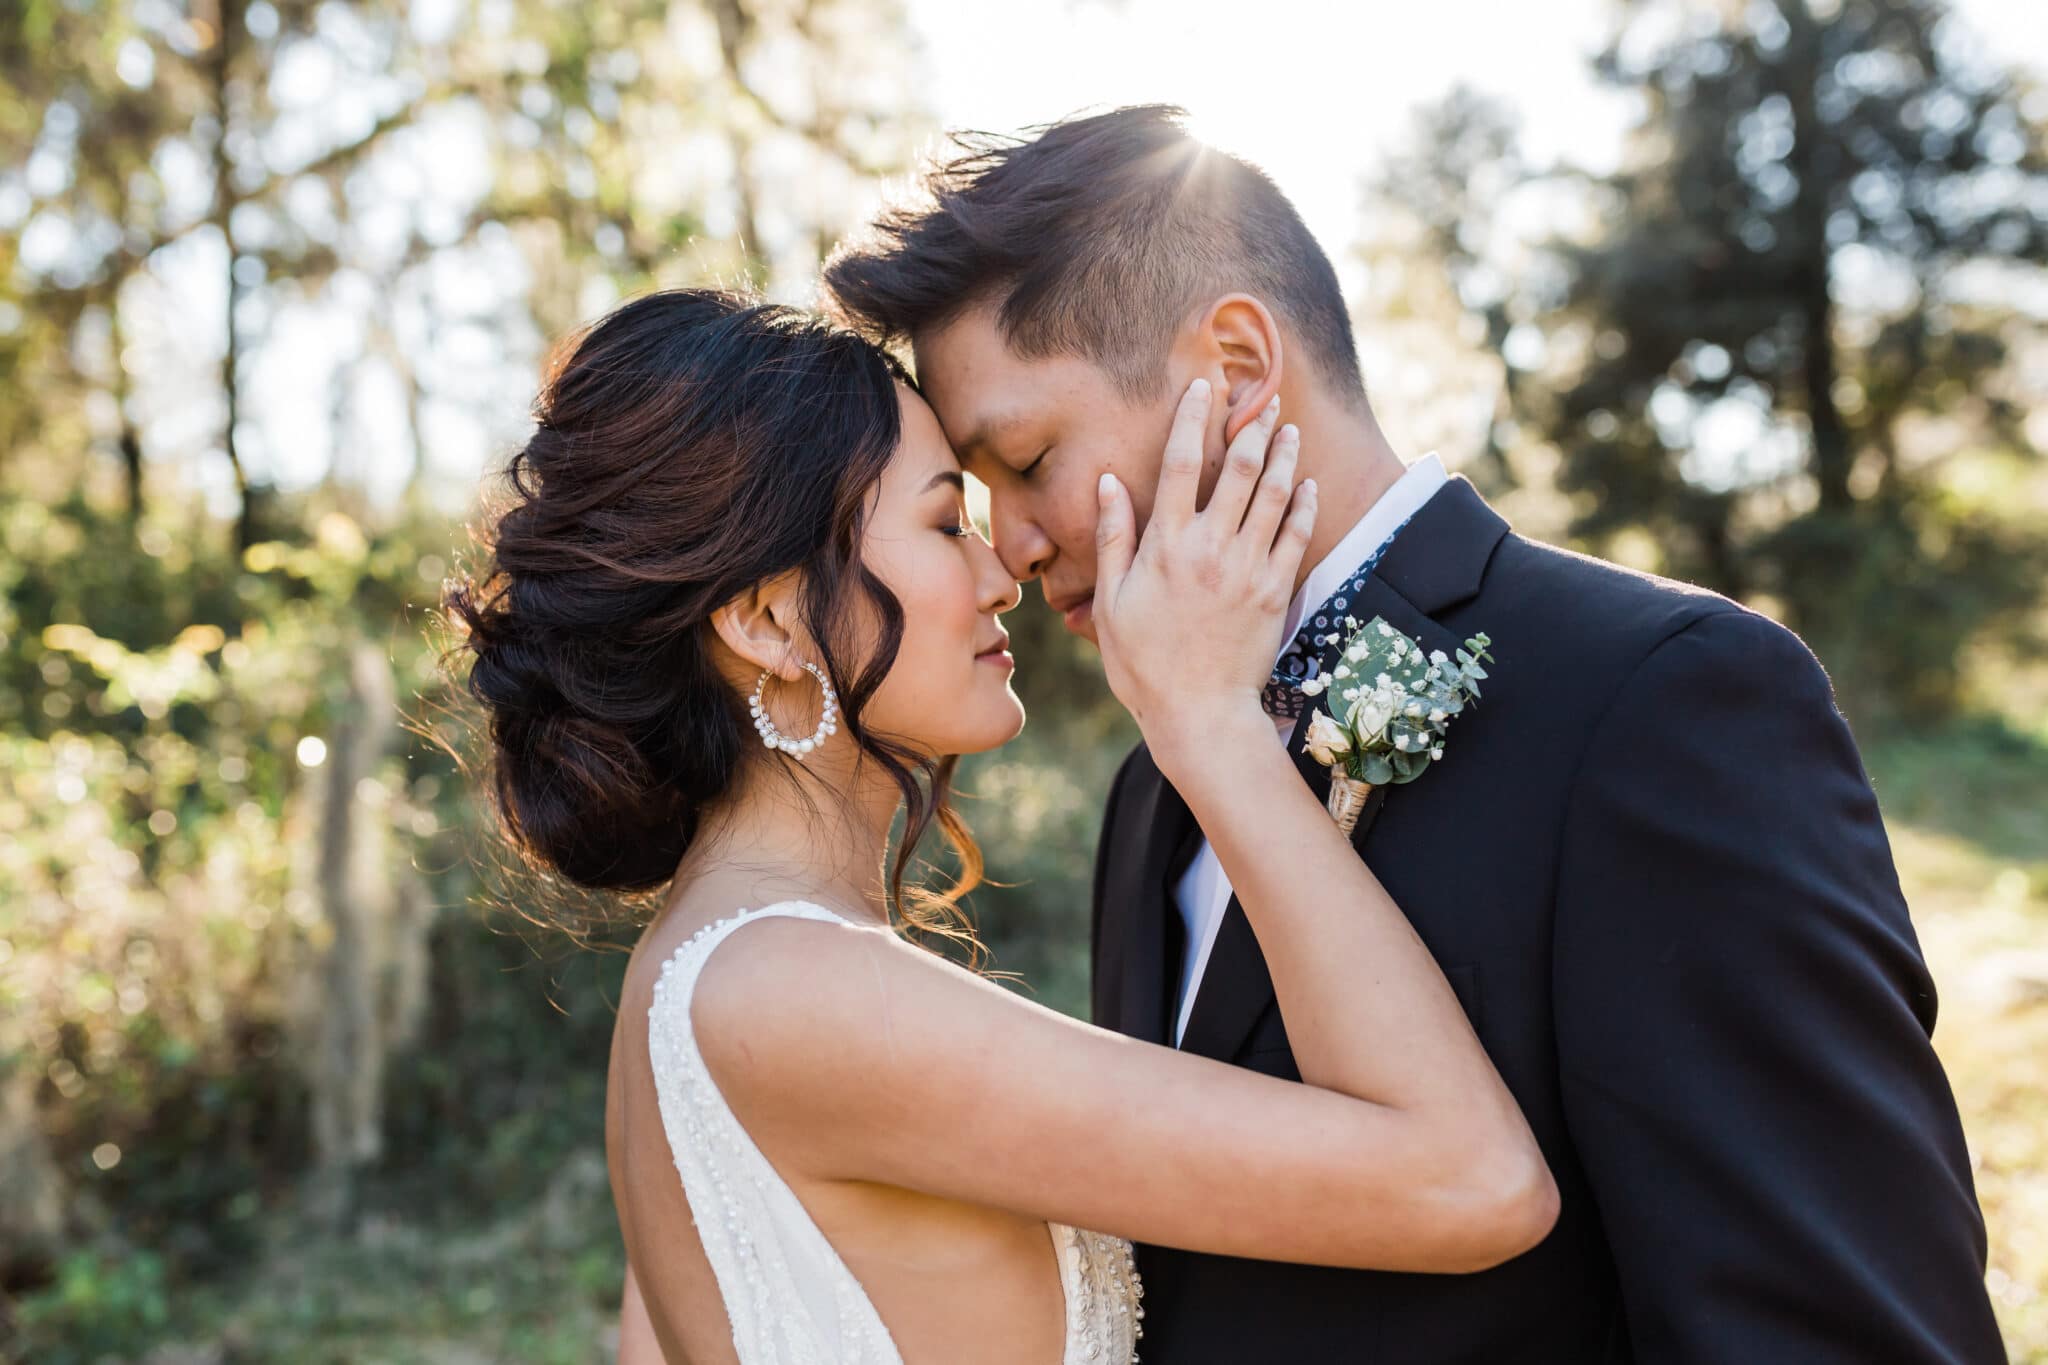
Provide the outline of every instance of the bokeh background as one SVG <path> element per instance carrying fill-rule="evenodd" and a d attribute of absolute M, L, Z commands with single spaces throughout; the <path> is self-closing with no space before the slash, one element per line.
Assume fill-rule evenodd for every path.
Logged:
<path fill-rule="evenodd" d="M 1827 662 L 1866 755 L 1944 1006 L 1937 1040 L 1963 1110 L 1991 1240 L 1990 1285 L 2016 1361 L 2048 1360 L 2048 48 L 2036 0 L 1558 0 L 1413 6 L 1142 0 L 610 0 L 9 0 L 0 16 L 0 1361 L 580 1362 L 607 1357 L 623 1268 L 600 1150 L 604 1062 L 621 954 L 579 950 L 522 927 L 519 895 L 481 875 L 476 795 L 416 726 L 450 697 L 434 655 L 438 586 L 462 560 L 481 478 L 519 442 L 546 346 L 622 297 L 660 285 L 748 282 L 788 302 L 812 299 L 819 260 L 951 126 L 1010 129 L 1095 105 L 1163 99 L 1188 105 L 1205 137 L 1268 165 L 1341 265 L 1377 406 L 1398 450 L 1442 452 L 1530 534 L 1713 586 L 1791 623 Z M 1032 726 L 1016 746 L 967 765 L 968 810 L 1001 881 L 973 906 L 999 966 L 1058 1008 L 1084 1010 L 1086 877 L 1104 783 L 1133 732 L 1035 595 L 1012 619 Z"/>

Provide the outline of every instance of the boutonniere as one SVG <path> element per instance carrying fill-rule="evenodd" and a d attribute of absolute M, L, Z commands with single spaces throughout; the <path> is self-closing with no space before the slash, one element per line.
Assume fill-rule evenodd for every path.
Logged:
<path fill-rule="evenodd" d="M 1493 662 L 1486 634 L 1474 635 L 1453 657 L 1440 650 L 1426 653 L 1421 645 L 1377 616 L 1363 627 L 1347 616 L 1344 627 L 1353 631 L 1331 673 L 1311 676 L 1300 687 L 1310 697 L 1327 695 L 1326 709 L 1314 712 L 1306 736 L 1306 749 L 1315 760 L 1328 766 L 1333 777 L 1327 807 L 1346 837 L 1353 833 L 1367 797 L 1376 786 L 1411 783 L 1442 755 L 1449 724 L 1480 696 L 1480 682 L 1489 676 L 1484 665 Z"/>

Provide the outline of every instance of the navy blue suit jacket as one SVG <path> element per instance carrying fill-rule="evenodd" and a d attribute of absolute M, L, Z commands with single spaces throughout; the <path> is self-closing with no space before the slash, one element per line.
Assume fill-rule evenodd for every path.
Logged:
<path fill-rule="evenodd" d="M 1722 597 L 1519 538 L 1463 479 L 1453 479 L 1398 537 L 1352 615 L 1384 619 L 1434 649 L 1486 631 L 1497 659 L 1479 706 L 1457 719 L 1440 762 L 1412 785 L 1375 792 L 1354 842 L 1435 955 L 1543 1148 L 1563 1196 L 1555 1231 L 1535 1250 L 1483 1274 L 1439 1277 L 1296 1266 L 1141 1247 L 1148 1365 L 1303 1362 L 1817 1365 L 2005 1361 L 1984 1286 L 1985 1241 L 1957 1111 L 1930 1042 L 1937 1004 L 1899 886 L 1876 799 L 1821 666 L 1794 634 Z M 1120 769 L 1108 803 L 1095 874 L 1093 1008 L 1097 1023 L 1165 1042 L 1181 948 L 1173 886 L 1201 839 L 1191 814 L 1140 746 Z M 1198 991 L 1183 1048 L 1273 1075 L 1299 1079 L 1271 983 L 1243 910 L 1232 900 Z M 1303 776 L 1321 791 L 1328 778 L 1302 757 Z"/>

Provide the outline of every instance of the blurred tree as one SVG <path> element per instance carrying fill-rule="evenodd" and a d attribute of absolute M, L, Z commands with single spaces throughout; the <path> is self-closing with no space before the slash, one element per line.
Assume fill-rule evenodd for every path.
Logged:
<path fill-rule="evenodd" d="M 1528 261 L 1505 262 L 1519 247 L 1501 223 L 1503 205 L 1534 177 L 1521 155 L 1514 118 L 1505 104 L 1460 86 L 1442 101 L 1421 111 L 1408 146 L 1391 154 L 1364 188 L 1364 228 L 1356 250 L 1368 268 L 1366 289 L 1355 304 L 1364 363 L 1377 415 L 1407 431 L 1432 415 L 1457 426 L 1415 433 L 1425 446 L 1452 444 L 1476 458 L 1467 470 L 1498 494 L 1520 481 L 1506 454 L 1521 373 L 1502 359 L 1522 297 Z"/>
<path fill-rule="evenodd" d="M 235 493 L 237 548 L 258 540 L 278 452 L 252 460 L 253 429 L 243 401 L 252 355 L 279 309 L 265 286 L 284 279 L 293 295 L 317 288 L 335 267 L 337 242 L 331 205 L 341 181 L 391 134 L 449 95 L 441 59 L 413 40 L 405 5 L 203 0 L 192 6 L 80 6 L 34 0 L 0 42 L 0 147 L 21 167 L 7 240 L 12 288 L 37 321 L 34 329 L 5 329 L 25 362 L 55 381 L 21 416 L 32 427 L 67 395 L 85 398 L 94 443 L 112 446 L 121 460 L 132 521 L 142 508 L 147 424 L 170 401 L 209 409 L 184 442 L 224 461 Z M 72 423 L 57 419 L 51 432 L 60 452 L 73 440 Z"/>
<path fill-rule="evenodd" d="M 1990 625 L 2015 629 L 2040 598 L 2042 546 L 1988 499 L 1960 499 L 1950 474 L 1957 459 L 2009 465 L 2038 461 L 2011 348 L 2043 327 L 2039 296 L 2048 262 L 2048 173 L 2042 93 L 2000 69 L 1933 0 L 1773 0 L 1706 6 L 1650 0 L 1625 5 L 1597 72 L 1641 108 L 1623 172 L 1603 182 L 1580 177 L 1576 200 L 1591 221 L 1551 237 L 1548 258 L 1511 273 L 1487 247 L 1501 192 L 1489 188 L 1488 170 L 1513 161 L 1511 130 L 1481 102 L 1455 97 L 1425 126 L 1423 145 L 1384 186 L 1426 226 L 1438 256 L 1506 362 L 1505 393 L 1519 423 L 1558 452 L 1560 487 L 1575 500 L 1571 533 L 1608 552 L 1771 606 L 1813 641 L 1857 706 L 1939 710 L 1958 700 L 1958 655 Z M 1540 172 L 1553 195 L 1569 176 Z"/>

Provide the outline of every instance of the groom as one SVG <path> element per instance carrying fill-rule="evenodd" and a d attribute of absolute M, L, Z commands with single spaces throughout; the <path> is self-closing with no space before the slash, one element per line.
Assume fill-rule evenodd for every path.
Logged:
<path fill-rule="evenodd" d="M 994 545 L 1016 578 L 1036 578 L 1070 630 L 1089 635 L 1099 474 L 1117 473 L 1145 519 L 1175 398 L 1195 374 L 1212 376 L 1227 411 L 1210 435 L 1211 463 L 1275 393 L 1302 434 L 1300 474 L 1317 478 L 1321 512 L 1270 701 L 1278 742 L 1298 753 L 1314 702 L 1286 680 L 1336 662 L 1330 632 L 1378 616 L 1435 650 L 1485 631 L 1497 659 L 1481 705 L 1454 724 L 1442 759 L 1413 784 L 1375 792 L 1353 841 L 1433 951 L 1548 1156 L 1563 1208 L 1549 1239 L 1512 1263 L 1462 1278 L 1356 1272 L 1139 1248 L 1148 1306 L 1144 1359 L 1162 1365 L 1238 1362 L 1692 1362 L 1734 1365 L 2003 1361 L 1982 1279 L 1986 1243 L 1956 1109 L 1929 1040 L 1936 1002 L 1894 871 L 1877 803 L 1823 671 L 1796 636 L 1725 598 L 1526 541 L 1432 456 L 1404 467 L 1374 423 L 1335 273 L 1289 203 L 1261 172 L 1191 141 L 1173 110 L 1146 106 L 1065 122 L 934 170 L 929 202 L 885 216 L 875 239 L 834 259 L 826 283 L 841 313 L 873 334 L 913 344 L 920 382 L 967 467 L 991 487 Z M 1099 848 L 1094 895 L 1094 1018 L 1123 1032 L 1278 1076 L 1299 1079 L 1258 944 L 1203 833 L 1141 745 L 1114 780 Z"/>

